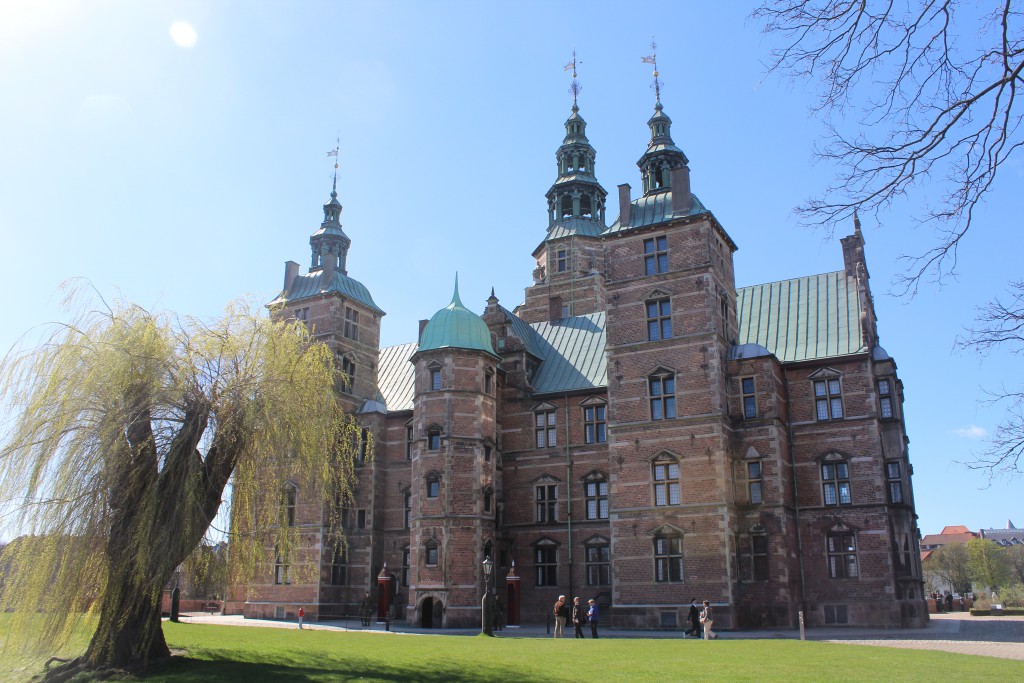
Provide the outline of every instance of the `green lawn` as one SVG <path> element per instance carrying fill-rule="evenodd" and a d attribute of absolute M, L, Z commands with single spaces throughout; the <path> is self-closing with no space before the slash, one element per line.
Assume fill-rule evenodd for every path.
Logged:
<path fill-rule="evenodd" d="M 185 650 L 188 654 L 151 672 L 142 680 L 176 682 L 346 681 L 427 682 L 516 681 L 520 683 L 554 681 L 608 682 L 623 681 L 712 681 L 722 683 L 737 681 L 932 681 L 936 680 L 983 681 L 1024 680 L 1024 662 L 943 653 L 783 640 L 720 640 L 715 642 L 675 639 L 629 639 L 573 640 L 433 636 L 198 625 L 164 623 L 166 636 L 171 648 Z M 26 669 L 27 660 L 21 660 L 9 681 L 25 681 L 36 669 Z"/>

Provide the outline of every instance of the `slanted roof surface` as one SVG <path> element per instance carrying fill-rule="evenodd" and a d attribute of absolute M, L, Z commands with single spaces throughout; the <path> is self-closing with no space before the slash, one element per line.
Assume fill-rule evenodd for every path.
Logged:
<path fill-rule="evenodd" d="M 672 209 L 672 190 L 641 197 L 631 202 L 630 225 L 622 226 L 618 218 L 603 234 L 608 235 L 648 226 L 687 216 L 691 216 L 709 212 L 696 196 L 691 194 L 691 205 L 689 211 L 675 215 Z"/>
<path fill-rule="evenodd" d="M 378 370 L 378 385 L 388 411 L 412 410 L 414 393 L 414 367 L 409 360 L 417 350 L 418 345 L 414 342 L 400 345 L 382 348 L 379 353 Z"/>
<path fill-rule="evenodd" d="M 843 356 L 868 352 L 860 329 L 861 304 L 855 281 L 840 271 L 741 288 L 737 289 L 739 335 L 738 344 L 760 344 L 784 362 L 791 362 Z"/>
<path fill-rule="evenodd" d="M 268 305 L 273 305 L 319 295 L 323 293 L 337 292 L 351 299 L 358 301 L 372 310 L 385 314 L 375 303 L 368 290 L 363 284 L 352 278 L 339 272 L 335 271 L 330 282 L 325 285 L 321 282 L 323 274 L 322 269 L 298 275 L 287 292 L 281 292 L 276 299 Z"/>
<path fill-rule="evenodd" d="M 607 386 L 605 313 L 598 312 L 590 314 L 565 318 L 553 323 L 544 322 L 530 325 L 538 333 L 545 358 L 532 381 L 535 393 L 554 393 Z"/>

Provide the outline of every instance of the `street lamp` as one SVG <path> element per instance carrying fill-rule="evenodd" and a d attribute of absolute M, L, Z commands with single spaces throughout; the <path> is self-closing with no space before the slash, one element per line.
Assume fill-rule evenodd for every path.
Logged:
<path fill-rule="evenodd" d="M 489 636 L 493 636 L 493 627 L 492 604 L 490 589 L 490 581 L 493 569 L 493 563 L 489 556 L 483 560 L 483 567 L 485 583 L 484 592 L 482 600 L 482 634 Z"/>

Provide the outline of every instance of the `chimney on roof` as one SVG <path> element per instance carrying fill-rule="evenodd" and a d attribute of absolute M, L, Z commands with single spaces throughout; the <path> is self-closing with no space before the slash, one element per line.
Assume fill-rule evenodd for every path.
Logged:
<path fill-rule="evenodd" d="M 285 262 L 284 292 L 287 295 L 299 273 L 300 266 L 298 263 L 289 260 Z"/>
<path fill-rule="evenodd" d="M 420 319 L 419 324 L 418 341 L 421 341 L 423 332 L 424 332 L 425 328 L 430 321 L 426 319 Z"/>
<path fill-rule="evenodd" d="M 672 210 L 674 215 L 684 214 L 688 214 L 691 209 L 692 199 L 690 185 L 690 176 L 688 167 L 685 165 L 671 170 L 670 182 L 672 190 Z"/>
<path fill-rule="evenodd" d="M 631 188 L 628 183 L 618 185 L 619 197 L 619 220 L 620 226 L 629 226 L 631 218 L 631 199 L 630 194 Z"/>

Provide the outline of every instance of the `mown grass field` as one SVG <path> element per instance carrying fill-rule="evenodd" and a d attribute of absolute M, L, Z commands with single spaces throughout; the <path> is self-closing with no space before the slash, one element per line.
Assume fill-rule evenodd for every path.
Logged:
<path fill-rule="evenodd" d="M 676 639 L 630 639 L 570 640 L 407 635 L 391 633 L 359 633 L 165 623 L 165 634 L 171 647 L 186 653 L 146 674 L 141 680 L 174 682 L 365 681 L 428 683 L 494 681 L 538 682 L 567 681 L 606 683 L 621 681 L 713 681 L 717 683 L 752 681 L 1001 681 L 1024 680 L 1024 662 L 944 653 L 784 640 L 721 640 L 713 642 Z M 12 658 L 0 653 L 0 671 L 6 671 L 4 680 L 25 681 L 38 670 L 45 658 Z"/>

